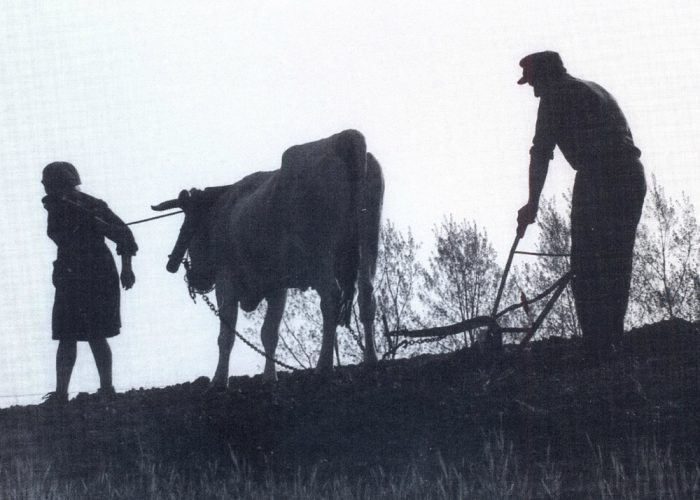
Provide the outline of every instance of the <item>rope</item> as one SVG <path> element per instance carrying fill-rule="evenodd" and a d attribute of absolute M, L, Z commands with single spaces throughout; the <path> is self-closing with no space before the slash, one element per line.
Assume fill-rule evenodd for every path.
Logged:
<path fill-rule="evenodd" d="M 93 214 L 91 210 L 84 207 L 82 204 L 70 199 L 70 198 L 64 196 L 61 198 L 63 202 L 67 203 L 87 213 L 93 217 L 99 222 L 103 224 L 108 224 L 105 220 Z M 133 225 L 175 215 L 184 212 L 184 210 L 180 210 L 172 212 L 166 214 L 155 216 L 126 223 L 126 225 Z"/>
<path fill-rule="evenodd" d="M 134 221 L 125 224 L 128 226 L 129 225 L 134 225 L 162 218 L 167 217 L 185 212 L 183 210 L 179 210 L 177 211 L 176 211 L 161 215 L 148 218 Z"/>

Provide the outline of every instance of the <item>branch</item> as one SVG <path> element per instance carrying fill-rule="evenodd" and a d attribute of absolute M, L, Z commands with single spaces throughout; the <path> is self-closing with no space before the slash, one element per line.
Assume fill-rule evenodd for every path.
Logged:
<path fill-rule="evenodd" d="M 304 347 L 304 345 L 295 334 L 293 330 L 289 325 L 286 319 L 282 322 L 284 322 L 285 327 L 289 333 L 296 342 L 302 352 L 302 354 L 306 357 L 309 364 L 307 365 L 303 364 L 302 362 L 298 361 L 301 366 L 309 367 L 313 366 L 313 362 L 311 358 Z M 288 349 L 291 355 L 296 358 L 290 347 L 284 342 Z"/>

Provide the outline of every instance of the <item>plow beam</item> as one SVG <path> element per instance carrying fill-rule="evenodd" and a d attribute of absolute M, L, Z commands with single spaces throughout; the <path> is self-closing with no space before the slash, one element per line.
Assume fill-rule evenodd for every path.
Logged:
<path fill-rule="evenodd" d="M 447 336 L 482 327 L 488 327 L 497 330 L 500 328 L 494 319 L 488 316 L 478 316 L 452 325 L 415 330 L 399 329 L 384 334 L 387 336 L 399 336 L 415 338 L 426 337 Z"/>

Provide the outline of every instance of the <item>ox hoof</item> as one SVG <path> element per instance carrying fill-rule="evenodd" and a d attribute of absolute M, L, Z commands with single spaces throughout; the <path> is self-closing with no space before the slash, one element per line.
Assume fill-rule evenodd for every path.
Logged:
<path fill-rule="evenodd" d="M 333 368 L 331 364 L 331 366 L 320 366 L 320 365 L 315 368 L 314 373 L 316 375 L 323 377 L 328 377 L 332 376 L 333 372 Z"/>
<path fill-rule="evenodd" d="M 201 392 L 205 392 L 211 383 L 210 379 L 208 377 L 204 376 L 200 376 L 192 382 L 192 386 L 196 391 Z"/>
<path fill-rule="evenodd" d="M 205 396 L 215 396 L 226 392 L 227 390 L 227 386 L 223 384 L 219 384 L 211 383 L 207 389 L 205 391 Z"/>

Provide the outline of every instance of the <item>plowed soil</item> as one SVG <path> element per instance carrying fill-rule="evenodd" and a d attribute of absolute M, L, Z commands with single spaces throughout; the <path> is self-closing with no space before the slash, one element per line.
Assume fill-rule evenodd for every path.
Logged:
<path fill-rule="evenodd" d="M 0 410 L 0 461 L 25 457 L 50 463 L 54 471 L 73 477 L 90 474 L 109 462 L 130 469 L 145 457 L 164 463 L 203 463 L 234 454 L 255 470 L 271 470 L 282 473 L 313 465 L 322 473 L 361 474 L 380 464 L 385 470 L 400 469 L 410 462 L 418 463 L 438 453 L 446 460 L 462 460 L 483 446 L 485 433 L 500 431 L 523 455 L 538 459 L 548 453 L 562 463 L 576 463 L 581 454 L 590 455 L 591 444 L 610 448 L 627 439 L 652 439 L 661 445 L 671 445 L 681 456 L 696 459 L 700 437 L 700 327 L 684 321 L 669 321 L 627 332 L 617 357 L 598 365 L 584 361 L 578 340 L 552 339 L 531 343 L 527 349 L 507 348 L 504 353 L 489 358 L 474 348 L 451 354 L 381 362 L 373 367 L 353 366 L 337 368 L 331 377 L 320 377 L 309 371 L 281 374 L 278 384 L 264 384 L 260 377 L 231 377 L 229 391 L 207 395 L 208 378 L 161 389 L 141 389 L 120 394 L 111 402 L 100 401 L 95 395 L 79 395 L 61 409 L 30 405 Z"/>

